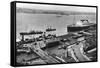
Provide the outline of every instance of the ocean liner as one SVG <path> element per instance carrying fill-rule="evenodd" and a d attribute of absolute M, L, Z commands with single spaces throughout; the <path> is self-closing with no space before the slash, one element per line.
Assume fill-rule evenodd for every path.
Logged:
<path fill-rule="evenodd" d="M 83 19 L 84 20 L 81 20 L 75 23 L 76 24 L 68 25 L 67 27 L 67 31 L 70 32 L 75 32 L 87 29 L 90 27 L 95 27 L 97 25 L 95 23 L 91 23 L 87 20 Z"/>

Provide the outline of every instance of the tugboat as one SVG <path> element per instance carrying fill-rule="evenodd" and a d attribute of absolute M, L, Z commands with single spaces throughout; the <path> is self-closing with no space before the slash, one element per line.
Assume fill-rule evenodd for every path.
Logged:
<path fill-rule="evenodd" d="M 55 28 L 51 28 L 51 26 L 45 30 L 48 32 L 55 31 L 57 30 Z"/>
<path fill-rule="evenodd" d="M 67 31 L 70 32 L 75 32 L 87 29 L 91 27 L 96 27 L 96 24 L 94 23 L 89 23 L 89 21 L 87 20 L 83 20 L 85 19 L 81 20 L 75 23 L 76 24 L 68 25 L 67 27 Z"/>

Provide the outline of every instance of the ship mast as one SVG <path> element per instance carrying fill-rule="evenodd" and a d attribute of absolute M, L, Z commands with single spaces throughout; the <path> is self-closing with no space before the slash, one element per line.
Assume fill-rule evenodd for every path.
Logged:
<path fill-rule="evenodd" d="M 75 22 L 75 13 L 73 19 L 73 24 L 77 24 Z"/>

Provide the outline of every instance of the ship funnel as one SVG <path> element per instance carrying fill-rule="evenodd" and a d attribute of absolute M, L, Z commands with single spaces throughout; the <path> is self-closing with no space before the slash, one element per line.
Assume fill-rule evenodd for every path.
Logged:
<path fill-rule="evenodd" d="M 78 26 L 83 26 L 83 23 L 81 21 L 77 21 L 75 25 Z"/>

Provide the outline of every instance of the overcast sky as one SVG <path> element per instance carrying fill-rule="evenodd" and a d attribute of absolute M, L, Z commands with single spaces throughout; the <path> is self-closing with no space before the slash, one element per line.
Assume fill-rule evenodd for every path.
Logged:
<path fill-rule="evenodd" d="M 96 8 L 94 7 L 84 7 L 70 6 L 64 6 L 54 5 L 50 5 L 40 4 L 36 4 L 22 3 L 17 3 L 17 7 L 25 8 L 36 9 L 50 10 L 54 10 L 63 11 L 70 11 L 83 12 L 89 12 L 96 13 Z"/>

